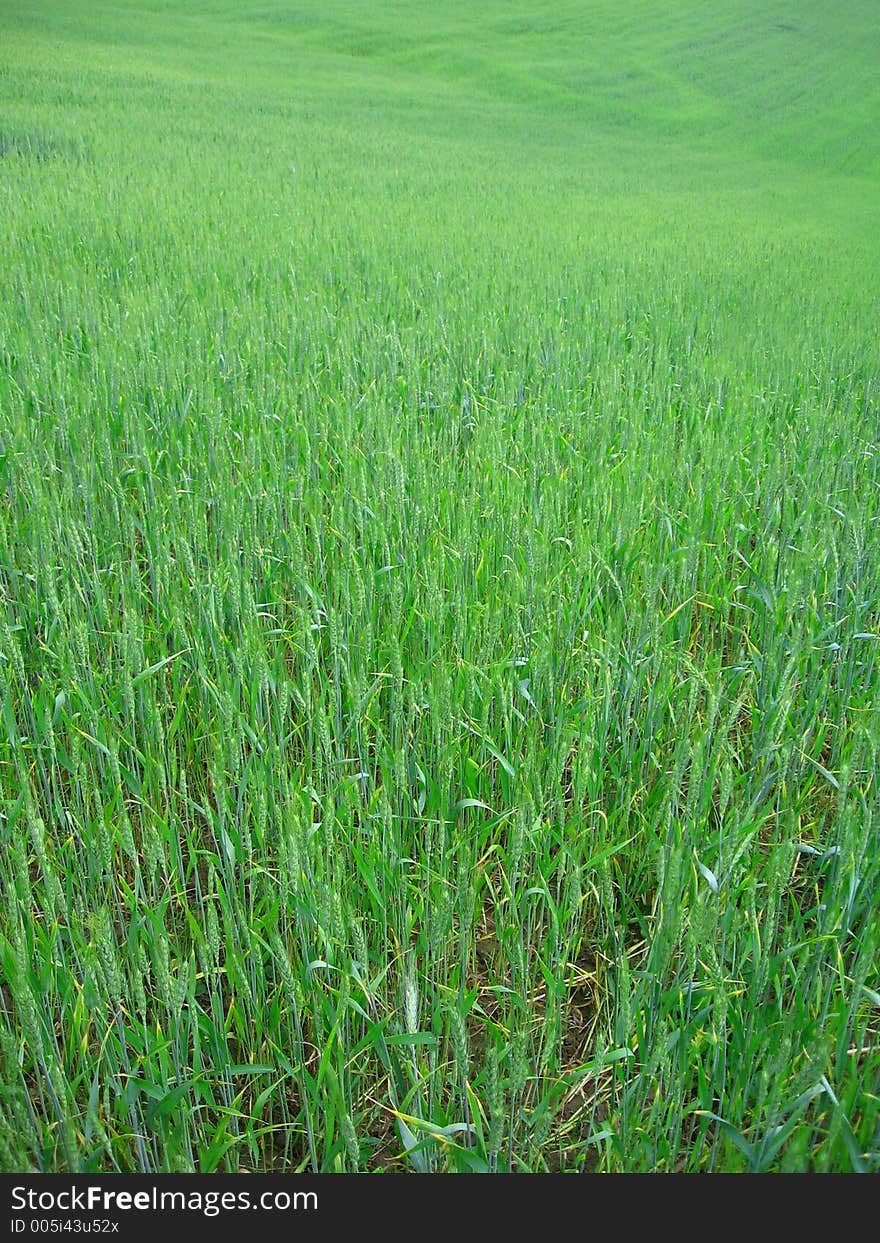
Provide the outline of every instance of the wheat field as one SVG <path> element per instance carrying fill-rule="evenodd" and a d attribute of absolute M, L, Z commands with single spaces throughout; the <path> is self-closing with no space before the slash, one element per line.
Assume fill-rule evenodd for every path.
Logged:
<path fill-rule="evenodd" d="M 880 859 L 878 787 L 880 166 L 880 13 L 873 3 L 580 0 L 448 1 L 316 0 L 0 0 L 0 1168 L 7 1171 L 876 1171 L 880 1168 Z"/>

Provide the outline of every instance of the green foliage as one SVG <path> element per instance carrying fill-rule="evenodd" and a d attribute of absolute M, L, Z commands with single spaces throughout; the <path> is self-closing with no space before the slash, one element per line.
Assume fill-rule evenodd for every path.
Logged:
<path fill-rule="evenodd" d="M 876 1170 L 880 1164 L 880 851 L 878 847 L 878 193 L 875 5 L 766 4 L 459 3 L 51 2 L 0 9 L 0 1168 L 11 1170 Z"/>

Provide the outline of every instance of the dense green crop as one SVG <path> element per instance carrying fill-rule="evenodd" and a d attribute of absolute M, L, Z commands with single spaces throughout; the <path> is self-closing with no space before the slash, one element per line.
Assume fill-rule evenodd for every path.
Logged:
<path fill-rule="evenodd" d="M 0 0 L 0 1168 L 58 1170 L 827 1170 L 880 1168 L 880 857 L 877 784 L 880 563 L 878 9 L 872 1 L 773 0 L 382 2 Z"/>

